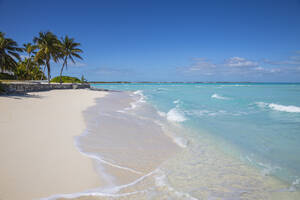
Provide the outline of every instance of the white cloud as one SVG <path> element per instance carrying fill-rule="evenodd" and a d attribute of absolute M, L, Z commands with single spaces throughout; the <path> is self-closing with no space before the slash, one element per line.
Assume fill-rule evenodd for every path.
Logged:
<path fill-rule="evenodd" d="M 300 57 L 299 60 L 294 59 L 297 57 L 293 56 L 288 60 L 280 61 L 278 61 L 264 60 L 265 63 L 273 65 L 300 65 Z"/>
<path fill-rule="evenodd" d="M 226 60 L 225 61 L 225 66 L 234 67 L 257 67 L 259 65 L 258 62 L 253 62 L 255 61 L 248 60 L 244 58 L 238 57 L 232 57 Z"/>
<path fill-rule="evenodd" d="M 264 71 L 266 69 L 262 67 L 257 67 L 255 68 L 254 69 L 254 70 L 259 71 Z"/>
<path fill-rule="evenodd" d="M 273 73 L 277 73 L 282 71 L 282 69 L 276 68 L 272 68 L 274 69 L 270 69 L 269 72 Z"/>
<path fill-rule="evenodd" d="M 215 67 L 216 69 L 216 64 L 214 64 L 206 59 L 207 58 L 192 58 L 193 61 L 196 61 L 189 66 L 183 68 L 183 71 L 188 72 L 197 72 L 202 74 L 203 75 L 213 75 L 214 73 Z"/>
<path fill-rule="evenodd" d="M 109 67 L 99 67 L 101 68 L 92 69 L 93 73 L 100 75 L 124 75 L 128 74 L 133 73 L 133 71 L 128 69 L 117 68 Z"/>
<path fill-rule="evenodd" d="M 278 61 L 274 61 L 266 59 L 264 61 L 265 63 L 273 65 L 300 65 L 300 51 L 296 51 L 295 53 L 296 55 L 291 56 L 286 60 Z"/>
<path fill-rule="evenodd" d="M 200 61 L 198 62 L 197 62 L 191 65 L 188 69 L 188 70 L 193 71 L 195 71 L 207 69 L 211 69 L 216 67 L 216 65 L 210 62 L 204 61 Z"/>
<path fill-rule="evenodd" d="M 191 60 L 195 61 L 188 66 L 177 68 L 181 72 L 186 73 L 186 75 L 205 76 L 216 76 L 220 77 L 237 76 L 235 75 L 246 77 L 253 77 L 266 75 L 267 76 L 277 76 L 280 74 L 284 74 L 293 73 L 295 74 L 300 72 L 300 65 L 282 66 L 275 66 L 263 65 L 267 62 L 264 60 L 260 61 L 256 60 L 249 60 L 245 58 L 239 57 L 231 57 L 227 59 L 222 63 L 215 63 L 204 58 L 194 58 Z"/>
<path fill-rule="evenodd" d="M 290 56 L 290 60 L 294 62 L 295 63 L 300 64 L 300 55 L 295 55 L 297 56 Z"/>
<path fill-rule="evenodd" d="M 71 62 L 69 63 L 71 64 L 67 64 L 71 67 L 84 67 L 88 65 L 86 63 L 76 62 L 75 64 Z"/>
<path fill-rule="evenodd" d="M 282 71 L 282 69 L 276 68 L 272 68 L 270 69 L 261 67 L 257 67 L 253 69 L 256 71 L 257 71 L 265 73 L 277 73 Z"/>

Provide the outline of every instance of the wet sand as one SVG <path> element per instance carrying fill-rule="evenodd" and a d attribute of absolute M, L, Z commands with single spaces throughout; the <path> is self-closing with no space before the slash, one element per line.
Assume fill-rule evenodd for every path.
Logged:
<path fill-rule="evenodd" d="M 70 198 L 77 199 L 89 199 L 92 197 L 96 199 L 125 198 L 132 198 L 132 194 L 138 193 L 145 188 L 150 187 L 154 185 L 152 176 L 150 186 L 148 179 L 157 169 L 163 162 L 169 159 L 181 151 L 181 148 L 173 142 L 171 138 L 167 136 L 160 125 L 154 122 L 155 118 L 151 115 L 154 113 L 153 107 L 146 107 L 148 105 L 138 106 L 138 100 L 133 98 L 130 93 L 122 92 L 111 93 L 105 97 L 97 100 L 97 104 L 83 112 L 88 127 L 86 132 L 80 136 L 76 137 L 76 144 L 82 153 L 97 160 L 98 171 L 104 183 L 102 187 L 89 192 L 83 193 L 79 191 L 75 194 L 62 195 L 56 196 L 58 200 Z M 144 180 L 148 180 L 146 184 L 143 184 Z"/>
<path fill-rule="evenodd" d="M 95 198 L 105 199 L 120 195 L 128 198 L 133 196 L 127 194 L 149 186 L 149 182 L 145 185 L 141 184 L 163 163 L 181 150 L 154 120 L 158 115 L 152 116 L 154 112 L 152 107 L 139 106 L 139 96 L 132 96 L 132 93 L 112 92 L 103 92 L 87 90 L 55 90 L 47 92 L 30 93 L 28 96 L 0 97 L 0 124 L 1 128 L 0 137 L 0 157 L 1 161 L 0 170 L 0 199 L 7 199 L 11 200 L 20 199 L 77 199 Z M 137 181 L 141 188 L 134 187 Z"/>
<path fill-rule="evenodd" d="M 110 95 L 98 100 L 95 106 L 86 110 L 84 114 L 89 129 L 87 134 L 77 138 L 81 150 L 86 153 L 97 156 L 110 163 L 128 169 L 120 169 L 102 164 L 102 174 L 112 175 L 104 180 L 110 182 L 111 191 L 98 190 L 88 193 L 83 193 L 72 196 L 80 200 L 97 199 L 101 200 L 150 199 L 156 200 L 165 199 L 191 200 L 204 199 L 290 199 L 295 200 L 299 198 L 298 192 L 291 192 L 291 187 L 270 176 L 265 176 L 258 170 L 225 153 L 215 145 L 215 140 L 204 133 L 191 132 L 183 126 L 166 122 L 164 118 L 160 118 L 156 110 L 139 100 L 133 104 L 130 100 L 132 95 L 124 93 Z M 179 150 L 170 139 L 183 141 L 185 148 Z M 140 175 L 129 170 L 139 171 Z M 69 196 L 62 196 L 58 199 L 64 199 Z M 159 127 L 162 123 L 163 130 Z"/>
<path fill-rule="evenodd" d="M 26 97 L 0 97 L 0 116 L 1 136 L 0 145 L 0 157 L 1 161 L 0 170 L 0 199 L 38 199 L 42 197 L 48 200 L 76 199 L 80 200 L 97 199 L 101 200 L 108 199 L 154 199 L 216 199 L 298 199 L 299 192 L 291 192 L 291 187 L 270 176 L 263 176 L 259 171 L 224 153 L 217 148 L 209 136 L 204 133 L 200 135 L 189 131 L 181 125 L 169 123 L 158 113 L 156 109 L 145 101 L 142 97 L 131 92 L 102 92 L 86 90 L 57 91 L 34 93 Z"/>

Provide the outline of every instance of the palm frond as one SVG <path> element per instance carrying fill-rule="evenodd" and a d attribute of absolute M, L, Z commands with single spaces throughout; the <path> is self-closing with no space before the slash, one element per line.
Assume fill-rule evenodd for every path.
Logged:
<path fill-rule="evenodd" d="M 61 74 L 65 66 L 67 70 L 67 62 L 68 58 L 70 60 L 75 64 L 76 62 L 74 58 L 74 57 L 82 60 L 83 58 L 78 54 L 83 52 L 82 50 L 78 48 L 80 45 L 80 43 L 75 42 L 75 39 L 70 37 L 66 35 L 66 36 L 61 38 L 60 44 L 61 46 L 60 48 L 61 54 L 64 58 L 65 61 L 64 62 L 61 69 Z"/>
<path fill-rule="evenodd" d="M 14 70 L 17 66 L 17 61 L 16 63 L 15 59 L 20 60 L 20 55 L 17 53 L 23 51 L 22 48 L 19 48 L 17 42 L 10 38 L 6 38 L 4 33 L 2 32 L 0 32 L 0 69 L 10 70 Z"/>

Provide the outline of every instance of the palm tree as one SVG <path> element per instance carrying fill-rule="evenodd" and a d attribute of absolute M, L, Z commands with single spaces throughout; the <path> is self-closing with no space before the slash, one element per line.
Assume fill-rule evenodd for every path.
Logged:
<path fill-rule="evenodd" d="M 16 60 L 20 61 L 20 57 L 19 52 L 22 52 L 22 48 L 19 48 L 16 42 L 13 40 L 9 38 L 5 38 L 5 34 L 1 32 L 0 33 L 0 69 L 4 71 L 4 70 L 8 70 L 13 71 L 17 68 L 17 64 L 18 65 Z"/>
<path fill-rule="evenodd" d="M 28 54 L 28 57 L 31 58 L 31 54 L 35 52 L 34 51 L 38 48 L 37 47 L 36 45 L 32 45 L 31 43 L 27 43 L 23 44 L 24 48 L 24 52 L 25 50 Z"/>
<path fill-rule="evenodd" d="M 35 61 L 40 69 L 42 65 L 44 66 L 42 70 L 43 75 L 44 74 L 46 66 L 45 61 L 43 59 L 39 58 L 36 60 Z M 44 80 L 44 76 L 42 76 L 42 80 Z"/>
<path fill-rule="evenodd" d="M 27 51 L 28 57 L 28 61 L 26 67 L 27 70 L 28 68 L 30 60 L 31 62 L 32 57 L 32 53 L 36 53 L 34 52 L 37 48 L 37 46 L 35 45 L 30 44 L 32 43 L 27 43 L 23 44 L 24 48 L 23 49 L 26 53 Z"/>
<path fill-rule="evenodd" d="M 70 59 L 75 65 L 75 62 L 74 57 L 78 58 L 82 60 L 82 57 L 78 54 L 83 52 L 82 50 L 77 47 L 80 46 L 80 43 L 78 43 L 74 42 L 74 38 L 70 38 L 67 36 L 63 37 L 65 38 L 61 38 L 61 56 L 63 60 L 63 64 L 60 73 L 60 83 L 62 83 L 62 73 L 65 66 L 67 68 L 68 63 L 68 59 Z"/>
<path fill-rule="evenodd" d="M 35 60 L 37 61 L 40 59 L 44 60 L 48 73 L 48 82 L 50 85 L 51 73 L 50 61 L 52 58 L 54 62 L 57 62 L 60 56 L 60 42 L 54 34 L 48 31 L 49 32 L 39 32 L 39 37 L 35 37 L 33 41 L 37 46 L 39 49 L 35 56 Z"/>
<path fill-rule="evenodd" d="M 43 72 L 38 63 L 29 58 L 25 58 L 23 61 L 18 63 L 18 67 L 17 68 L 14 72 L 17 77 L 18 80 L 40 80 L 44 78 L 45 76 Z"/>

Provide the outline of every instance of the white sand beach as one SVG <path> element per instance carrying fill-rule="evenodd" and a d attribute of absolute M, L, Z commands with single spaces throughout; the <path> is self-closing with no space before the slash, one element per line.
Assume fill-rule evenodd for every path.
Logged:
<path fill-rule="evenodd" d="M 0 199 L 11 200 L 25 200 L 55 197 L 54 199 L 63 199 L 70 194 L 72 198 L 89 198 L 90 193 L 81 197 L 82 192 L 102 188 L 113 188 L 122 185 L 131 184 L 155 170 L 158 166 L 173 155 L 177 153 L 180 149 L 163 131 L 160 126 L 147 119 L 140 118 L 117 111 L 129 106 L 132 100 L 129 94 L 121 93 L 109 94 L 105 92 L 83 89 L 79 90 L 55 90 L 44 92 L 29 93 L 25 96 L 0 96 L 0 139 L 0 158 L 1 162 L 0 169 Z M 100 163 L 81 151 L 96 153 L 105 161 Z M 129 192 L 135 188 L 125 188 L 120 193 Z M 84 134 L 87 127 L 89 135 Z M 96 195 L 101 199 L 107 197 Z"/>
<path fill-rule="evenodd" d="M 53 90 L 45 92 L 31 93 L 27 96 L 0 96 L 0 181 L 0 199 L 7 200 L 23 200 L 36 199 L 49 196 L 60 193 L 72 193 L 92 188 L 101 186 L 100 178 L 94 169 L 93 163 L 91 159 L 81 154 L 76 148 L 74 144 L 74 136 L 80 135 L 85 130 L 85 125 L 82 113 L 86 108 L 94 104 L 95 98 L 99 98 L 105 96 L 106 92 L 86 90 Z"/>

